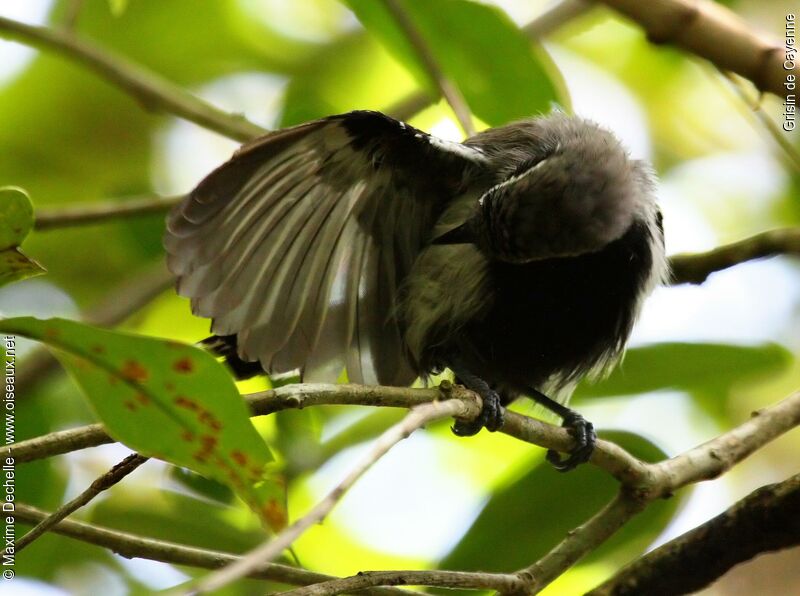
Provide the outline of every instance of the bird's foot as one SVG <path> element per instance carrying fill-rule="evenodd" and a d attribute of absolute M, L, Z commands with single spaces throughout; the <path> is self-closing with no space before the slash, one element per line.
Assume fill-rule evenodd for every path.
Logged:
<path fill-rule="evenodd" d="M 579 413 L 570 410 L 564 415 L 562 425 L 575 439 L 575 446 L 570 452 L 568 458 L 562 459 L 560 454 L 554 450 L 548 450 L 546 458 L 553 465 L 555 469 L 561 472 L 566 472 L 589 460 L 595 447 L 597 436 L 592 423 L 588 421 Z"/>
<path fill-rule="evenodd" d="M 495 432 L 503 426 L 505 412 L 500 400 L 498 393 L 493 390 L 489 389 L 484 391 L 479 392 L 482 402 L 482 406 L 481 411 L 475 419 L 470 421 L 462 420 L 456 420 L 455 424 L 451 427 L 452 432 L 458 436 L 472 436 L 476 434 L 484 427 L 491 432 Z"/>

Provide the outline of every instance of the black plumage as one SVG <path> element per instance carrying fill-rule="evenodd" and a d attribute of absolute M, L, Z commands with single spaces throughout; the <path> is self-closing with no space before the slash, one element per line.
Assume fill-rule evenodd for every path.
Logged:
<path fill-rule="evenodd" d="M 501 405 L 525 393 L 560 414 L 579 439 L 579 451 L 559 467 L 569 468 L 588 457 L 594 437 L 591 425 L 559 403 L 580 376 L 609 367 L 620 355 L 644 298 L 666 274 L 662 231 L 648 167 L 630 158 L 614 136 L 591 122 L 557 113 L 485 131 L 460 144 L 440 140 L 376 112 L 351 112 L 270 134 L 240 149 L 231 160 L 210 174 L 170 215 L 165 240 L 170 268 L 179 276 L 178 292 L 191 298 L 194 313 L 213 318 L 211 348 L 227 358 L 237 375 L 299 369 L 306 380 L 335 380 L 344 367 L 353 382 L 402 385 L 446 367 L 484 398 L 484 413 L 475 423 L 456 423 L 457 434 L 472 434 L 485 425 L 492 431 L 502 425 Z"/>

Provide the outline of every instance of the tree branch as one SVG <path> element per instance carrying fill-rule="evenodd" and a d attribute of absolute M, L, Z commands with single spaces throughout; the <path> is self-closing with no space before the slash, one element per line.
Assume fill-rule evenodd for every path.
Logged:
<path fill-rule="evenodd" d="M 653 500 L 669 497 L 674 491 L 686 485 L 715 478 L 766 444 L 800 423 L 800 390 L 776 404 L 755 413 L 751 419 L 734 429 L 680 455 L 655 464 L 646 464 L 623 485 L 620 492 L 611 503 L 581 526 L 571 531 L 565 539 L 538 561 L 516 573 L 528 586 L 521 593 L 536 594 L 584 556 L 599 547 L 630 519 L 645 508 Z"/>
<path fill-rule="evenodd" d="M 79 38 L 67 31 L 29 25 L 0 16 L 0 37 L 19 42 L 41 49 L 51 50 L 63 56 L 86 66 L 139 101 L 147 109 L 161 109 L 228 137 L 241 141 L 247 141 L 268 132 L 264 129 L 241 116 L 227 113 L 200 99 L 154 72 L 139 65 L 118 54 Z"/>
<path fill-rule="evenodd" d="M 730 244 L 721 246 L 704 253 L 675 255 L 670 258 L 670 263 L 673 275 L 672 284 L 686 283 L 699 284 L 704 282 L 711 273 L 723 270 L 750 260 L 785 254 L 800 256 L 800 228 L 785 228 L 764 232 L 756 235 Z"/>
<path fill-rule="evenodd" d="M 433 402 L 417 406 L 399 423 L 391 427 L 376 440 L 370 453 L 332 490 L 313 508 L 304 516 L 289 526 L 272 539 L 253 550 L 238 561 L 216 572 L 210 574 L 198 582 L 191 591 L 192 594 L 216 591 L 236 580 L 247 575 L 266 562 L 270 562 L 293 544 L 297 538 L 313 525 L 321 522 L 355 483 L 366 472 L 395 445 L 426 424 L 441 419 L 453 416 L 463 416 L 478 408 L 476 396 L 473 400 L 473 408 L 467 408 L 462 400 L 454 399 L 438 402 Z"/>
<path fill-rule="evenodd" d="M 16 541 L 15 547 L 17 554 L 31 543 L 69 515 L 87 504 L 102 492 L 112 487 L 123 479 L 148 460 L 148 458 L 135 453 L 127 457 L 93 482 L 88 488 L 75 498 L 60 507 L 22 537 Z"/>
<path fill-rule="evenodd" d="M 46 207 L 36 209 L 34 227 L 38 231 L 43 231 L 79 225 L 83 225 L 136 216 L 164 213 L 168 211 L 183 199 L 183 195 L 163 197 L 158 196 L 150 197 L 143 197 L 109 201 L 73 204 L 67 207 L 46 208 Z"/>
<path fill-rule="evenodd" d="M 443 392 L 451 399 L 461 400 L 466 410 L 460 416 L 469 419 L 480 412 L 472 392 L 460 386 L 451 386 L 445 380 L 439 388 L 408 388 L 376 386 L 321 384 L 303 384 L 289 385 L 244 396 L 253 416 L 267 415 L 285 409 L 298 409 L 320 405 L 354 405 L 380 407 L 410 408 L 440 399 Z M 18 464 L 99 445 L 114 442 L 100 423 L 57 432 L 0 447 L 0 457 L 14 457 Z M 504 425 L 499 432 L 544 448 L 568 451 L 573 445 L 573 437 L 564 429 L 512 411 L 507 411 Z M 646 483 L 653 473 L 653 464 L 646 464 L 615 444 L 600 439 L 589 462 L 605 470 L 623 484 L 632 486 Z M 795 424 L 790 404 L 789 415 L 780 422 L 780 426 Z"/>
<path fill-rule="evenodd" d="M 800 545 L 800 474 L 782 482 L 760 488 L 718 516 L 645 555 L 590 592 L 588 596 L 632 596 L 637 594 L 660 595 L 693 593 L 710 584 L 733 567 L 761 553 Z"/>
<path fill-rule="evenodd" d="M 748 24 L 726 7 L 708 0 L 651 0 L 644 2 L 637 0 L 593 0 L 606 5 L 636 22 L 647 34 L 650 41 L 657 44 L 672 44 L 706 59 L 721 69 L 734 72 L 750 80 L 759 90 L 785 97 L 788 91 L 785 85 L 787 74 L 792 73 L 800 77 L 800 68 L 784 69 L 785 51 L 783 44 L 773 39 L 754 33 Z"/>
<path fill-rule="evenodd" d="M 461 401 L 463 409 L 462 417 L 469 419 L 480 413 L 474 393 L 460 386 L 452 386 L 446 381 L 437 388 L 406 388 L 356 385 L 306 384 L 289 385 L 245 396 L 253 416 L 266 415 L 285 409 L 298 409 L 319 405 L 358 405 L 365 406 L 411 408 L 439 400 L 443 393 L 450 399 Z M 14 457 L 16 462 L 22 463 L 112 442 L 111 438 L 100 423 L 66 430 L 0 447 L 0 457 Z M 573 439 L 565 429 L 508 410 L 503 428 L 499 431 L 523 441 L 547 448 L 567 451 L 573 446 Z M 600 439 L 590 461 L 624 483 L 633 483 L 646 472 L 646 465 L 615 444 Z"/>
<path fill-rule="evenodd" d="M 520 579 L 513 575 L 493 573 L 434 570 L 405 570 L 403 571 L 366 571 L 350 577 L 319 583 L 280 593 L 273 596 L 335 596 L 339 594 L 359 591 L 369 587 L 407 585 L 430 586 L 459 589 L 489 589 L 505 592 L 514 592 L 520 588 Z"/>
<path fill-rule="evenodd" d="M 476 132 L 474 126 L 470 110 L 463 96 L 457 86 L 446 76 L 425 39 L 400 4 L 399 0 L 383 0 L 387 9 L 417 54 L 426 70 L 444 98 L 452 109 L 462 129 L 467 137 L 473 136 Z"/>
<path fill-rule="evenodd" d="M 51 531 L 64 536 L 106 548 L 126 558 L 141 558 L 170 564 L 183 565 L 208 569 L 217 569 L 238 560 L 239 556 L 223 552 L 186 546 L 171 542 L 147 538 L 91 524 L 70 520 L 62 520 Z M 261 566 L 248 577 L 256 579 L 264 579 L 292 585 L 305 585 L 335 580 L 335 577 L 281 564 L 269 563 Z M 17 502 L 14 511 L 15 522 L 35 524 L 47 518 L 51 514 L 30 505 Z M 410 592 L 389 588 L 374 588 L 363 592 L 378 596 L 408 596 Z"/>
<path fill-rule="evenodd" d="M 13 457 L 16 463 L 24 463 L 115 442 L 107 433 L 103 424 L 92 424 L 66 430 L 54 432 L 0 447 L 2 451 L 2 457 Z"/>

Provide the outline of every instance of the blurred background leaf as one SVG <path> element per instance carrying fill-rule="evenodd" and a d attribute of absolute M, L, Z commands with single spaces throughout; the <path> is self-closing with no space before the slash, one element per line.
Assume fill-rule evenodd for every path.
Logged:
<path fill-rule="evenodd" d="M 569 106 L 567 94 L 556 68 L 542 49 L 534 47 L 508 16 L 497 8 L 465 0 L 452 0 L 444 2 L 429 2 L 425 0 L 406 0 L 402 6 L 429 46 L 435 59 L 460 90 L 474 113 L 492 127 L 535 114 L 547 113 L 554 105 Z M 421 63 L 418 52 L 409 43 L 384 3 L 367 0 L 348 0 L 348 4 L 368 30 L 380 39 L 393 54 L 405 65 L 431 97 L 439 96 L 438 88 Z"/>
<path fill-rule="evenodd" d="M 630 395 L 668 389 L 677 389 L 692 393 L 726 394 L 727 390 L 738 383 L 776 375 L 790 366 L 793 356 L 786 348 L 775 344 L 759 346 L 740 346 L 721 344 L 664 343 L 628 349 L 622 363 L 605 379 L 596 383 L 583 383 L 574 395 L 577 399 L 593 397 Z"/>

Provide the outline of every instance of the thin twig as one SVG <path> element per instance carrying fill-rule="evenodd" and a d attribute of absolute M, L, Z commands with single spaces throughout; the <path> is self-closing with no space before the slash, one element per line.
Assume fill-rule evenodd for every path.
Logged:
<path fill-rule="evenodd" d="M 646 502 L 633 496 L 623 489 L 615 498 L 600 511 L 579 527 L 569 532 L 566 538 L 543 557 L 532 565 L 517 572 L 518 577 L 525 582 L 526 586 L 520 593 L 529 594 L 536 594 L 571 567 L 584 556 L 597 548 L 621 528 L 634 516 L 646 507 Z"/>
<path fill-rule="evenodd" d="M 71 31 L 75 29 L 85 0 L 69 0 L 65 3 L 64 14 L 61 18 L 61 26 L 66 30 Z"/>
<path fill-rule="evenodd" d="M 431 49 L 421 33 L 400 4 L 399 0 L 383 0 L 386 7 L 414 49 L 431 78 L 438 88 L 444 98 L 452 109 L 462 129 L 467 137 L 474 136 L 475 130 L 469 106 L 458 88 L 445 74 L 435 57 Z"/>
<path fill-rule="evenodd" d="M 69 32 L 25 24 L 0 16 L 0 37 L 23 43 L 42 49 L 54 50 L 59 54 L 81 63 L 138 100 L 146 108 L 164 110 L 228 137 L 241 141 L 247 141 L 268 132 L 240 115 L 227 113 L 200 99 L 156 73 L 141 66 L 114 52 L 81 39 Z"/>
<path fill-rule="evenodd" d="M 571 531 L 565 539 L 538 561 L 516 573 L 528 586 L 523 592 L 527 594 L 538 593 L 585 555 L 595 550 L 652 501 L 670 496 L 674 491 L 684 486 L 717 477 L 754 452 L 784 433 L 800 424 L 800 390 L 776 404 L 755 413 L 752 418 L 730 431 L 673 458 L 654 464 L 645 464 L 644 472 L 632 477 L 633 482 L 623 485 L 619 494 L 602 510 L 581 526 Z"/>
<path fill-rule="evenodd" d="M 358 479 L 395 445 L 426 424 L 444 418 L 467 414 L 463 400 L 449 399 L 441 402 L 433 402 L 415 407 L 400 423 L 390 428 L 378 438 L 368 456 L 352 469 L 348 475 L 313 508 L 304 516 L 282 531 L 273 539 L 263 544 L 244 556 L 241 560 L 202 579 L 192 588 L 190 593 L 203 593 L 217 590 L 246 575 L 259 566 L 271 561 L 292 545 L 299 536 L 312 526 L 322 521 Z"/>
<path fill-rule="evenodd" d="M 528 23 L 522 26 L 522 31 L 530 38 L 536 40 L 543 38 L 572 20 L 578 18 L 591 11 L 595 7 L 592 3 L 586 0 L 564 0 L 559 2 L 555 2 L 539 15 Z"/>
<path fill-rule="evenodd" d="M 756 97 L 751 96 L 743 80 L 730 72 L 719 71 L 732 88 L 738 97 L 755 116 L 781 150 L 789 163 L 796 171 L 800 172 L 800 155 L 782 130 L 766 112 L 763 108 L 760 95 Z"/>
<path fill-rule="evenodd" d="M 334 596 L 344 593 L 351 593 L 368 587 L 406 585 L 429 586 L 459 589 L 494 590 L 505 592 L 514 592 L 522 588 L 519 578 L 514 575 L 495 573 L 451 571 L 441 570 L 405 570 L 401 571 L 366 571 L 350 577 L 315 584 L 279 593 L 272 596 Z"/>
<path fill-rule="evenodd" d="M 163 197 L 140 197 L 121 200 L 75 204 L 63 207 L 37 208 L 34 227 L 37 231 L 41 231 L 102 222 L 129 217 L 163 213 L 169 210 L 183 199 L 183 195 Z"/>
<path fill-rule="evenodd" d="M 88 488 L 75 498 L 60 507 L 39 523 L 15 543 L 15 548 L 18 553 L 69 515 L 87 504 L 102 492 L 110 488 L 122 480 L 150 458 L 135 453 L 130 455 L 116 465 L 110 470 L 95 480 Z"/>
<path fill-rule="evenodd" d="M 619 0 L 593 0 L 606 5 L 636 22 L 647 34 L 650 41 L 659 44 L 673 44 L 709 61 L 721 69 L 734 72 L 752 81 L 758 89 L 784 97 L 789 92 L 785 86 L 787 74 L 800 75 L 800 66 L 790 70 L 783 67 L 786 59 L 784 45 L 777 40 L 755 33 L 749 25 L 733 12 L 720 4 L 709 0 Z"/>
<path fill-rule="evenodd" d="M 773 230 L 761 233 L 733 243 L 721 246 L 704 253 L 674 255 L 669 259 L 673 276 L 672 284 L 690 283 L 697 284 L 705 282 L 710 274 L 753 260 L 782 254 L 800 256 L 800 227 Z"/>
<path fill-rule="evenodd" d="M 686 485 L 716 478 L 763 446 L 800 424 L 800 391 L 797 391 L 776 404 L 754 412 L 751 418 L 737 427 L 707 442 L 677 456 L 656 464 L 652 464 L 653 476 L 637 486 L 637 490 L 651 500 L 668 496 L 674 491 Z"/>
<path fill-rule="evenodd" d="M 144 537 L 91 524 L 66 519 L 58 523 L 51 532 L 108 549 L 126 558 L 140 558 L 172 564 L 208 569 L 217 569 L 238 560 L 239 556 L 229 553 L 187 546 L 171 542 Z M 271 563 L 260 566 L 249 577 L 256 579 L 265 579 L 292 585 L 306 585 L 334 580 L 336 577 L 281 564 Z M 51 513 L 17 501 L 13 515 L 16 523 L 25 523 L 36 524 L 47 518 Z M 408 596 L 410 592 L 394 588 L 375 588 L 363 591 L 374 596 Z"/>
<path fill-rule="evenodd" d="M 408 121 L 422 111 L 436 102 L 426 91 L 415 91 L 383 109 L 386 114 L 400 121 Z"/>
<path fill-rule="evenodd" d="M 111 327 L 117 325 L 142 308 L 174 284 L 174 278 L 163 262 L 159 261 L 136 276 L 121 283 L 119 287 L 110 292 L 96 305 L 81 313 L 80 320 L 90 324 L 105 327 Z M 31 394 L 30 388 L 35 384 L 44 380 L 54 371 L 58 370 L 57 361 L 47 349 L 40 345 L 20 360 L 16 382 L 18 396 L 22 397 Z"/>

